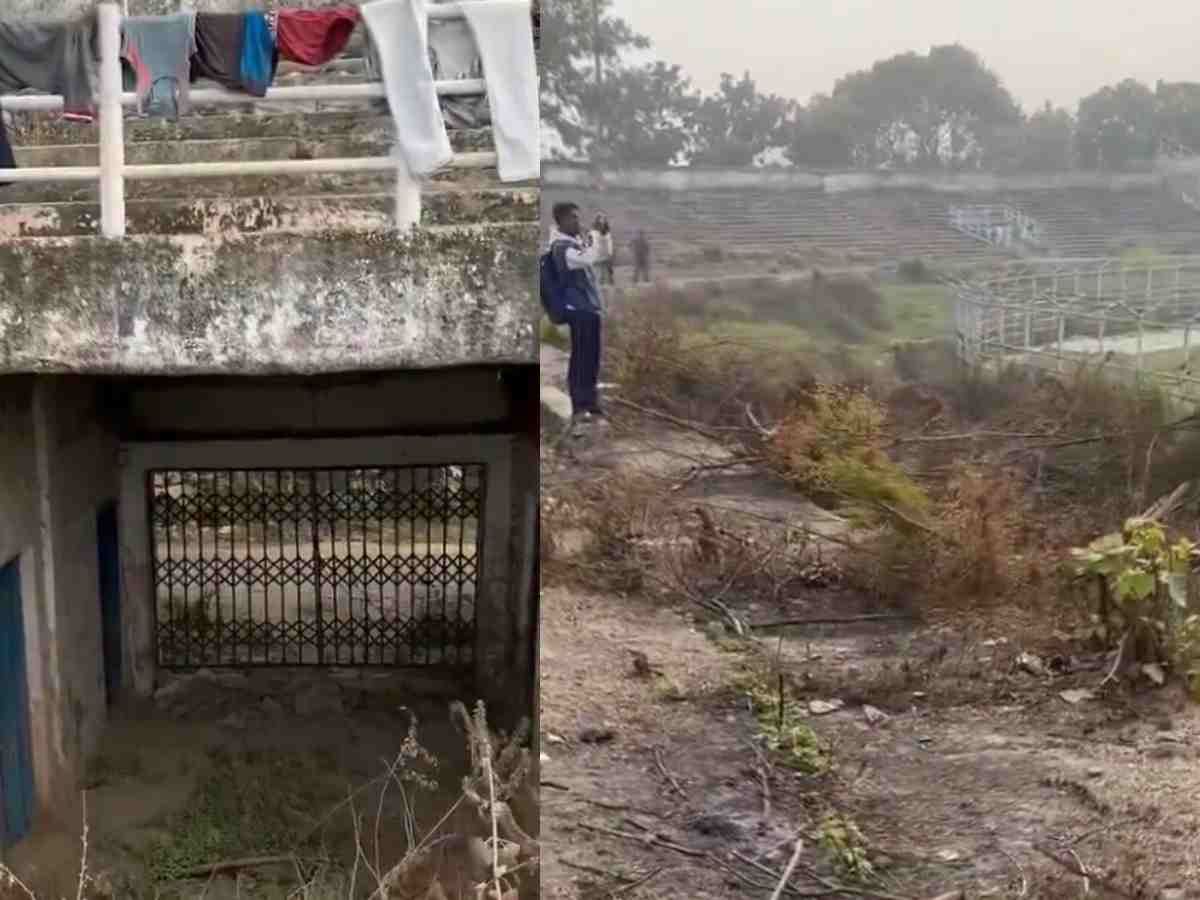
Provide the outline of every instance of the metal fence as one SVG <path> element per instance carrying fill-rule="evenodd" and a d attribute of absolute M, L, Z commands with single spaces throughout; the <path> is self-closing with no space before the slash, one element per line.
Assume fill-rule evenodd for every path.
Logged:
<path fill-rule="evenodd" d="M 126 235 L 125 186 L 126 179 L 158 179 L 334 173 L 396 172 L 396 218 L 398 227 L 417 225 L 420 215 L 420 188 L 399 156 L 292 160 L 200 162 L 170 164 L 132 165 L 125 163 L 123 107 L 136 105 L 136 94 L 122 92 L 121 41 L 122 8 L 117 3 L 105 2 L 98 5 L 100 66 L 99 71 L 99 109 L 100 143 L 99 166 L 34 167 L 4 171 L 4 182 L 99 182 L 102 236 L 116 238 Z M 384 86 L 376 83 L 271 88 L 263 99 L 224 89 L 193 90 L 190 95 L 193 105 L 222 105 L 258 102 L 369 101 L 386 97 Z M 57 111 L 63 109 L 63 97 L 47 95 L 7 95 L 0 102 L 5 111 Z M 480 78 L 436 82 L 438 96 L 473 96 L 485 93 L 487 84 Z M 494 168 L 497 158 L 494 152 L 457 153 L 450 165 L 454 168 Z M 428 7 L 429 19 L 462 18 L 461 6 L 455 2 Z"/>
<path fill-rule="evenodd" d="M 1099 259 L 1056 259 L 1015 262 L 993 270 L 985 279 L 957 283 L 956 323 L 961 355 L 971 364 L 1024 366 L 1064 372 L 1082 366 L 1094 366 L 1115 377 L 1158 384 L 1170 394 L 1188 401 L 1200 400 L 1200 360 L 1197 355 L 1200 332 L 1200 257 L 1151 256 L 1140 260 Z"/>
<path fill-rule="evenodd" d="M 156 604 L 157 658 L 162 667 L 301 665 L 465 666 L 473 660 L 476 598 L 479 586 L 486 467 L 480 463 L 436 466 L 219 470 L 160 470 L 149 473 L 149 505 Z"/>

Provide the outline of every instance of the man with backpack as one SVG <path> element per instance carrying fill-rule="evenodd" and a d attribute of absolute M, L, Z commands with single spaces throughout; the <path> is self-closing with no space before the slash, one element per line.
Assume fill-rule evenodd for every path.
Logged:
<path fill-rule="evenodd" d="M 571 343 L 568 377 L 568 385 L 574 420 L 602 418 L 604 414 L 599 404 L 598 386 L 601 355 L 601 321 L 604 309 L 594 267 L 607 259 L 603 245 L 584 241 L 579 205 L 569 202 L 559 202 L 552 209 L 555 226 L 551 232 L 549 247 L 540 260 L 540 290 L 542 304 L 552 323 L 569 325 Z"/>

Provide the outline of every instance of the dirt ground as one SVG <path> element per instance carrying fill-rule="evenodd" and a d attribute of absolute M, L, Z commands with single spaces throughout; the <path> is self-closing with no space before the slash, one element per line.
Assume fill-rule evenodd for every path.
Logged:
<path fill-rule="evenodd" d="M 439 834 L 472 834 L 483 828 L 461 803 L 461 779 L 470 769 L 466 739 L 452 723 L 448 704 L 457 691 L 450 685 L 439 694 L 405 674 L 351 670 L 326 672 L 202 670 L 194 675 L 166 681 L 152 702 L 126 703 L 116 710 L 85 776 L 89 897 L 160 898 L 288 897 L 297 891 L 315 900 L 351 897 L 347 877 L 359 846 L 370 864 L 385 871 L 402 858 L 409 842 L 403 826 L 409 804 L 419 839 L 450 810 L 455 810 Z M 6 862 L 40 898 L 75 897 L 79 871 L 81 806 L 77 804 L 22 842 Z M 429 865 L 443 871 L 442 885 L 466 888 L 474 868 L 460 843 L 450 840 Z M 412 713 L 418 718 L 417 740 L 433 759 L 411 754 L 400 760 L 401 780 L 387 776 L 401 755 Z M 251 858 L 261 862 L 216 874 L 202 870 L 203 863 Z M 410 773 L 423 776 L 423 785 L 409 779 Z"/>
<path fill-rule="evenodd" d="M 582 552 L 580 539 L 559 544 L 560 563 L 544 565 L 542 656 L 542 770 L 543 896 L 547 898 L 767 898 L 778 883 L 798 838 L 804 844 L 788 896 L 861 897 L 919 900 L 943 895 L 1004 898 L 1113 897 L 1174 899 L 1200 896 L 1200 710 L 1174 689 L 1102 689 L 1108 659 L 1089 655 L 1051 627 L 1005 612 L 919 622 L 896 620 L 756 631 L 749 642 L 731 642 L 692 604 L 667 603 L 650 592 L 597 591 L 570 561 Z M 674 465 L 681 479 L 706 451 L 688 436 L 626 421 L 618 420 L 543 462 L 543 503 L 574 481 L 628 476 L 647 464 L 660 474 Z M 776 660 L 833 765 L 817 776 L 792 771 L 755 748 L 758 724 L 748 708 L 746 684 L 763 660 Z M 729 473 L 707 484 L 695 479 L 686 490 L 762 520 L 790 519 L 837 530 L 838 521 L 763 479 Z M 837 585 L 801 591 L 770 608 L 749 597 L 734 610 L 748 620 L 890 613 Z M 862 838 L 849 840 L 871 870 L 837 859 L 836 826 L 853 822 Z M 639 651 L 657 672 L 640 678 L 631 651 Z M 640 443 L 658 447 L 654 454 L 635 452 Z"/>

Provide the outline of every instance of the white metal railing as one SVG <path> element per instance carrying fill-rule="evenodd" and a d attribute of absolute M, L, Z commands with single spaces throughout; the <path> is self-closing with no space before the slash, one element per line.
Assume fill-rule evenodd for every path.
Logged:
<path fill-rule="evenodd" d="M 949 212 L 951 226 L 962 233 L 987 243 L 1003 247 L 1010 247 L 1017 242 L 1041 244 L 1042 230 L 1036 219 L 1011 206 L 993 205 L 953 206 Z"/>
<path fill-rule="evenodd" d="M 136 94 L 122 91 L 121 44 L 122 6 L 112 1 L 98 4 L 99 55 L 99 166 L 34 167 L 3 170 L 2 177 L 6 183 L 99 181 L 102 235 L 113 239 L 126 235 L 125 180 L 345 173 L 388 171 L 396 173 L 396 225 L 403 229 L 419 223 L 421 205 L 419 184 L 409 172 L 401 156 L 291 160 L 126 164 L 125 156 L 123 107 L 136 105 Z M 190 96 L 193 104 L 223 105 L 262 102 L 364 101 L 386 97 L 384 85 L 375 83 L 270 88 L 263 99 L 221 88 L 192 90 Z M 0 97 L 0 109 L 11 111 L 59 111 L 64 106 L 61 95 L 9 95 Z M 486 93 L 486 83 L 482 78 L 435 82 L 438 96 L 471 96 Z M 497 160 L 495 152 L 456 153 L 450 168 L 476 168 L 495 167 Z M 430 20 L 462 18 L 459 3 L 445 3 L 428 7 Z"/>

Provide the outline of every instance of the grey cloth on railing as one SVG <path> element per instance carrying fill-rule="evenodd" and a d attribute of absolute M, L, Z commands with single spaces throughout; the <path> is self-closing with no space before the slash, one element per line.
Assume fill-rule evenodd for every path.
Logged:
<path fill-rule="evenodd" d="M 468 24 L 465 20 L 437 20 L 429 23 L 429 59 L 436 80 L 451 80 L 483 77 L 481 60 Z M 482 128 L 492 124 L 487 95 L 439 97 L 439 106 L 446 127 L 456 129 Z M 368 34 L 364 56 L 367 79 L 374 81 L 382 80 L 379 53 L 372 37 Z"/>
<path fill-rule="evenodd" d="M 89 16 L 70 22 L 46 23 L 0 23 L 0 91 L 10 93 L 31 90 L 43 93 L 62 95 L 64 99 L 64 116 L 91 119 L 95 114 L 94 90 L 98 71 L 97 33 L 95 16 Z"/>
<path fill-rule="evenodd" d="M 480 54 L 469 24 L 465 19 L 431 20 L 429 36 L 431 62 L 436 80 L 453 80 L 482 79 L 484 75 Z M 461 129 L 484 127 L 492 123 L 487 95 L 474 96 L 449 96 L 440 98 L 440 105 L 447 127 Z"/>
<path fill-rule="evenodd" d="M 138 111 L 143 115 L 160 115 L 172 118 L 190 112 L 190 78 L 191 58 L 195 51 L 195 12 L 186 12 L 169 16 L 132 17 L 125 20 L 123 27 L 122 58 L 128 62 L 135 72 L 138 98 Z"/>

